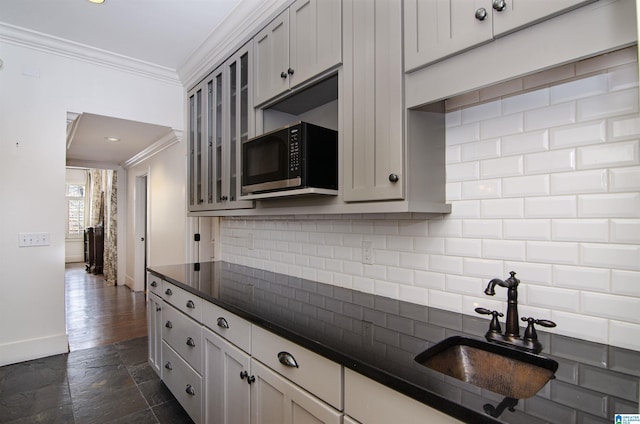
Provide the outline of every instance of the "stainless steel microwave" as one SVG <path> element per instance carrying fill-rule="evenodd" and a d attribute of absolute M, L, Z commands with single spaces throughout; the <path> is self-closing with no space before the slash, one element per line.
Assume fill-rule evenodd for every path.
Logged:
<path fill-rule="evenodd" d="M 243 142 L 242 147 L 242 195 L 306 188 L 338 189 L 338 132 L 330 129 L 304 122 L 298 122 L 261 135 Z"/>

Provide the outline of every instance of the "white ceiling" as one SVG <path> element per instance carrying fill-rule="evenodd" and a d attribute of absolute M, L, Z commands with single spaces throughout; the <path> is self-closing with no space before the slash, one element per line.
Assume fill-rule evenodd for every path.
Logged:
<path fill-rule="evenodd" d="M 0 22 L 23 28 L 145 62 L 170 70 L 178 70 L 207 37 L 242 0 L 107 0 L 101 5 L 92 4 L 87 0 L 0 0 Z M 75 129 L 67 155 L 67 161 L 94 161 L 104 163 L 121 164 L 146 148 L 169 132 L 170 128 L 84 113 Z M 109 136 L 119 137 L 122 141 L 115 143 L 104 139 Z"/>

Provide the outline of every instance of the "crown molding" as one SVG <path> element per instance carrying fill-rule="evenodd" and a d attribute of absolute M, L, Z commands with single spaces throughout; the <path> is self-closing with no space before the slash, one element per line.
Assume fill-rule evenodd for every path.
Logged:
<path fill-rule="evenodd" d="M 184 88 L 189 89 L 246 43 L 266 24 L 274 18 L 292 2 L 292 0 L 244 0 L 239 2 L 224 20 L 212 31 L 204 42 L 194 51 L 177 71 Z"/>
<path fill-rule="evenodd" d="M 137 165 L 155 155 L 181 141 L 183 132 L 178 130 L 170 130 L 167 134 L 151 145 L 122 163 L 121 166 L 126 169 L 130 168 Z"/>
<path fill-rule="evenodd" d="M 133 74 L 178 85 L 182 85 L 175 70 L 132 58 L 82 44 L 34 31 L 0 22 L 0 40 L 15 45 L 55 55 Z"/>

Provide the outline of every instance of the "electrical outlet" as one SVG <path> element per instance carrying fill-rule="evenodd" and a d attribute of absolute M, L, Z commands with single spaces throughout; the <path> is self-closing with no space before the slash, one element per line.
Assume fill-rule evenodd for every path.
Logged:
<path fill-rule="evenodd" d="M 373 264 L 373 242 L 369 241 L 363 241 L 362 244 L 362 263 L 367 264 Z"/>

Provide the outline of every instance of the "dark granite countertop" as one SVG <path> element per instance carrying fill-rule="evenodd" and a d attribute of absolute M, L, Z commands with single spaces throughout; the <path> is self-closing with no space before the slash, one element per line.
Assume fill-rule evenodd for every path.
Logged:
<path fill-rule="evenodd" d="M 488 321 L 482 318 L 446 311 L 271 272 L 223 262 L 153 266 L 150 272 L 204 299 L 220 306 L 256 324 L 436 409 L 469 423 L 517 423 L 610 424 L 615 414 L 639 414 L 640 352 L 542 332 L 538 334 L 544 347 L 542 354 L 560 363 L 555 379 L 546 384 L 534 397 L 519 400 L 513 411 L 505 409 L 497 419 L 484 412 L 487 406 L 498 408 L 504 397 L 425 368 L 414 361 L 415 355 L 450 336 L 459 335 L 481 339 L 488 328 Z"/>

